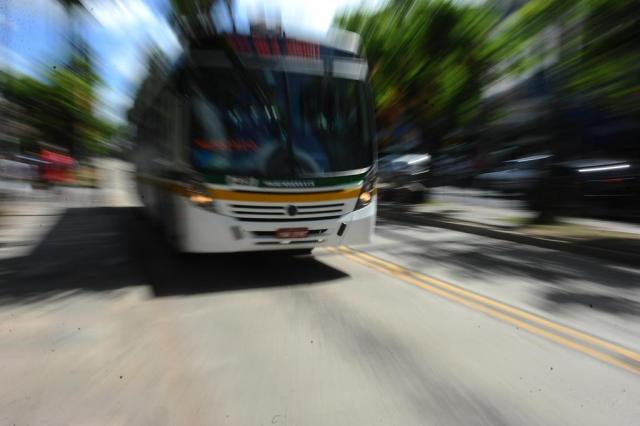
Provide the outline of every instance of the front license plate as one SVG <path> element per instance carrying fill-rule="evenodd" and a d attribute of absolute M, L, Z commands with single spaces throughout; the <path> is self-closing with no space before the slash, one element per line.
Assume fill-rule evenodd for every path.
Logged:
<path fill-rule="evenodd" d="M 294 238 L 303 238 L 308 236 L 309 232 L 308 228 L 281 228 L 276 231 L 276 237 L 285 239 Z"/>

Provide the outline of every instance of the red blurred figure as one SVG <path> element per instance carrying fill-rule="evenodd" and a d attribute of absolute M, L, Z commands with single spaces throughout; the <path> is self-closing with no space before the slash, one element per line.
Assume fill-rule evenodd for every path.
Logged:
<path fill-rule="evenodd" d="M 41 167 L 41 178 L 44 183 L 49 184 L 68 184 L 73 183 L 74 179 L 73 168 L 74 170 L 75 161 L 71 156 L 61 153 L 52 151 L 47 149 L 42 149 L 40 155 L 44 163 Z"/>

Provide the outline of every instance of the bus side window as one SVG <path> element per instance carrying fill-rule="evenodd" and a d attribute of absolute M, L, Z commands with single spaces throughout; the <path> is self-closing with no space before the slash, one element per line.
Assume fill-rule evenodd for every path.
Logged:
<path fill-rule="evenodd" d="M 170 138 L 168 132 L 168 130 L 170 119 L 167 108 L 167 95 L 165 90 L 163 90 L 156 96 L 152 107 L 153 113 L 151 125 L 153 129 L 153 134 L 152 143 L 154 146 L 154 150 L 158 159 L 165 160 L 171 158 L 170 147 Z"/>
<path fill-rule="evenodd" d="M 179 164 L 182 157 L 182 146 L 181 130 L 183 125 L 182 108 L 182 103 L 180 98 L 175 91 L 172 90 L 168 92 L 168 104 L 167 111 L 169 115 L 169 128 L 167 133 L 169 146 L 170 146 L 170 156 Z"/>

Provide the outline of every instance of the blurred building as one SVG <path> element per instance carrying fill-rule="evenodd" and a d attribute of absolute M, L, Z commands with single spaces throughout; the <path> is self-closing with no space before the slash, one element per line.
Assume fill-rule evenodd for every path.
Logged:
<path fill-rule="evenodd" d="M 37 135 L 37 131 L 29 124 L 29 118 L 23 108 L 11 101 L 7 99 L 0 94 L 0 155 L 5 156 L 10 156 L 15 155 L 28 148 L 24 141 L 35 139 Z"/>
<path fill-rule="evenodd" d="M 542 151 L 552 152 L 557 160 L 595 156 L 638 157 L 638 151 L 634 144 L 640 128 L 630 112 L 610 110 L 596 87 L 578 90 L 567 90 L 574 75 L 576 58 L 580 58 L 585 44 L 589 42 L 597 31 L 594 15 L 579 13 L 577 1 L 574 6 L 566 9 L 536 33 L 530 42 L 520 51 L 497 65 L 494 72 L 502 77 L 486 87 L 482 97 L 483 122 L 482 143 L 484 156 L 506 159 Z M 502 10 L 501 16 L 506 19 L 528 2 L 499 0 L 492 3 L 495 7 Z M 525 62 L 534 57 L 529 67 L 520 67 L 519 72 L 505 72 L 512 64 Z M 604 51 L 604 58 L 611 53 Z"/>

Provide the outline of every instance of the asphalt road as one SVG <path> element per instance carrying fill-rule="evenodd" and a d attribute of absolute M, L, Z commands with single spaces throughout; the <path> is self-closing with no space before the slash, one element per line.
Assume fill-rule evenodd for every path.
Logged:
<path fill-rule="evenodd" d="M 310 257 L 291 258 L 275 255 L 176 256 L 164 244 L 159 231 L 148 224 L 134 207 L 77 207 L 46 223 L 49 228 L 23 256 L 4 255 L 0 268 L 0 425 L 37 425 L 149 425 L 429 425 L 526 424 L 635 425 L 640 417 L 640 270 L 581 257 L 437 229 L 411 227 L 381 219 L 374 243 L 364 247 L 319 251 Z"/>

